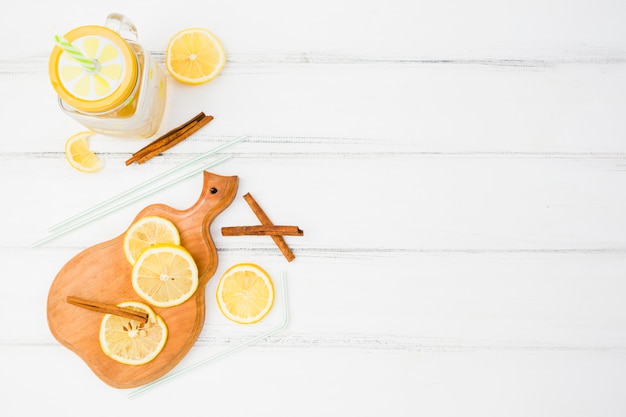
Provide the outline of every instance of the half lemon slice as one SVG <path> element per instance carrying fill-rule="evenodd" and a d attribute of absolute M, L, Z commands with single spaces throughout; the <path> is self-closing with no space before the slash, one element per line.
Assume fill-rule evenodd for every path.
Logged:
<path fill-rule="evenodd" d="M 92 173 L 100 170 L 103 166 L 102 162 L 95 153 L 90 150 L 89 145 L 89 140 L 95 134 L 90 131 L 84 131 L 76 134 L 68 138 L 65 144 L 65 157 L 72 167 L 82 172 Z"/>

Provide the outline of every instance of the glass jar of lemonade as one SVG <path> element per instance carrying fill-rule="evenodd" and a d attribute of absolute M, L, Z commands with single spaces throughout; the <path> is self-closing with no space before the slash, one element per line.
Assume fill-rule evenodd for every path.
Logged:
<path fill-rule="evenodd" d="M 157 132 L 164 114 L 166 89 L 164 73 L 149 52 L 138 43 L 137 31 L 133 23 L 125 16 L 114 13 L 107 17 L 105 26 L 84 26 L 73 29 L 62 38 L 52 50 L 49 61 L 49 74 L 51 82 L 58 95 L 59 104 L 63 112 L 94 132 L 112 136 L 145 138 L 151 136 Z"/>

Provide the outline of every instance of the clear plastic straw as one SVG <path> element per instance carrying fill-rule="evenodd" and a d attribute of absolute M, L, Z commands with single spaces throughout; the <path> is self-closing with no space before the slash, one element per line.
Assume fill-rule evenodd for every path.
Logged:
<path fill-rule="evenodd" d="M 241 136 L 231 141 L 213 149 L 158 175 L 124 192 L 110 198 L 98 204 L 52 226 L 47 230 L 51 232 L 57 231 L 64 228 L 86 216 L 91 214 L 140 190 L 163 179 L 184 169 L 216 153 L 242 141 L 249 137 L 245 136 Z"/>
<path fill-rule="evenodd" d="M 218 159 L 194 169 L 188 173 L 140 194 L 134 195 L 133 197 L 123 201 L 116 205 L 114 205 L 105 210 L 98 212 L 93 215 L 88 217 L 81 221 L 76 223 L 72 223 L 72 225 L 62 229 L 34 243 L 32 246 L 37 247 L 64 235 L 69 232 L 81 227 L 91 222 L 107 215 L 117 210 L 175 184 L 211 167 L 212 167 L 233 157 L 229 155 Z"/>
<path fill-rule="evenodd" d="M 180 370 L 169 374 L 155 381 L 133 391 L 128 396 L 128 398 L 134 398 L 178 377 L 182 376 L 201 367 L 209 364 L 225 357 L 263 339 L 279 332 L 287 327 L 289 320 L 289 313 L 287 299 L 287 292 L 286 275 L 283 271 L 280 276 L 281 297 L 283 305 L 283 319 L 280 325 L 264 333 L 250 339 L 240 344 L 213 355 L 186 368 Z"/>

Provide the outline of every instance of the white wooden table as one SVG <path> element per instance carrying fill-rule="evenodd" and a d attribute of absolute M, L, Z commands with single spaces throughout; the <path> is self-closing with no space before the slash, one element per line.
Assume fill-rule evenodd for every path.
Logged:
<path fill-rule="evenodd" d="M 7 416 L 163 415 L 300 416 L 341 415 L 368 416 L 623 416 L 626 412 L 626 152 L 626 3 L 614 0 L 561 1 L 314 1 L 112 1 L 96 3 L 62 0 L 12 2 L 11 12 L 0 15 L 0 84 L 3 133 L 0 139 L 0 255 L 2 271 L 0 290 L 0 415 Z M 102 383 L 77 356 L 54 340 L 46 323 L 46 300 L 50 284 L 61 267 L 80 250 L 121 234 L 141 207 L 157 202 L 185 209 L 198 198 L 200 175 L 142 200 L 38 248 L 31 247 L 53 223 L 146 180 L 194 156 L 245 133 L 251 137 L 231 150 L 234 158 L 211 171 L 240 177 L 238 197 L 210 228 L 219 252 L 219 269 L 207 287 L 207 319 L 201 337 L 175 371 L 189 367 L 256 336 L 281 322 L 279 307 L 257 326 L 238 326 L 221 317 L 213 298 L 217 281 L 225 269 L 238 262 L 258 262 L 277 280 L 283 271 L 287 275 L 290 321 L 286 330 L 135 397 Z M 125 159 L 149 141 L 97 136 L 91 144 L 106 165 L 97 175 L 82 174 L 68 166 L 63 153 L 65 139 L 84 129 L 59 111 L 46 70 L 54 35 L 85 24 L 101 24 L 113 10 L 128 15 L 139 28 L 141 42 L 162 61 L 168 39 L 183 27 L 206 27 L 221 38 L 229 57 L 221 76 L 204 86 L 183 86 L 168 76 L 166 116 L 159 132 L 168 130 L 203 110 L 216 120 L 183 143 L 143 165 L 124 166 Z M 285 238 L 297 257 L 289 264 L 267 237 L 221 237 L 221 226 L 258 224 L 241 195 L 251 192 L 275 223 L 301 226 L 305 237 Z"/>

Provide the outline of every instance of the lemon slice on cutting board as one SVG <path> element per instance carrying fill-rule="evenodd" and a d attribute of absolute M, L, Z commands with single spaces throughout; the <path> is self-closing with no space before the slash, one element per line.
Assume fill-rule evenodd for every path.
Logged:
<path fill-rule="evenodd" d="M 142 303 L 134 301 L 119 303 L 118 306 L 142 312 L 148 313 L 148 319 L 146 323 L 107 313 L 102 320 L 99 335 L 100 346 L 107 356 L 121 363 L 131 365 L 141 365 L 152 361 L 162 350 L 167 340 L 168 332 L 164 320 L 148 306 Z"/>
<path fill-rule="evenodd" d="M 145 249 L 134 264 L 132 271 L 132 286 L 141 297 L 152 305 L 160 307 L 170 307 L 178 305 L 189 299 L 194 293 L 198 286 L 198 271 L 196 263 L 190 253 L 181 246 L 170 244 L 159 244 Z"/>
<path fill-rule="evenodd" d="M 223 274 L 218 284 L 216 295 L 218 306 L 225 317 L 237 323 L 246 324 L 256 323 L 264 318 L 272 308 L 274 300 L 274 288 L 270 276 L 261 268 L 257 265 L 249 263 L 235 264 Z"/>
<path fill-rule="evenodd" d="M 223 46 L 217 37 L 206 29 L 200 28 L 191 28 L 182 30 L 172 37 L 169 42 L 166 51 L 166 66 L 168 71 L 173 78 L 187 84 L 200 84 L 205 83 L 213 79 L 220 73 L 226 62 L 226 55 Z"/>
<path fill-rule="evenodd" d="M 146 216 L 133 223 L 124 236 L 123 246 L 126 257 L 130 264 L 134 265 L 136 261 L 146 248 L 160 244 L 169 243 L 176 245 L 180 245 L 180 239 L 179 232 L 173 223 L 167 219 L 157 216 Z"/>

